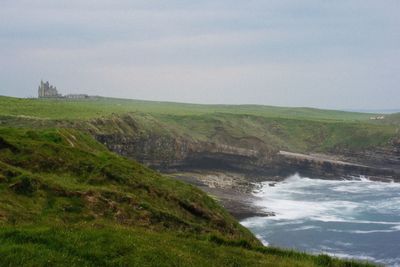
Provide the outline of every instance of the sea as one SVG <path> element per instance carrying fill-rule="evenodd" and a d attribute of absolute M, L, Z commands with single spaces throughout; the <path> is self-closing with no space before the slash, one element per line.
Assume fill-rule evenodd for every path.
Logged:
<path fill-rule="evenodd" d="M 253 204 L 267 211 L 274 211 L 277 216 L 265 217 L 254 217 L 245 219 L 241 223 L 252 231 L 265 245 L 299 250 L 305 252 L 317 254 L 323 253 L 341 258 L 359 259 L 389 266 L 400 266 L 400 183 L 394 183 L 371 181 L 363 177 L 356 177 L 346 180 L 330 180 L 305 178 L 295 174 L 279 183 L 268 181 L 258 184 L 259 188 L 253 194 L 258 197 Z"/>

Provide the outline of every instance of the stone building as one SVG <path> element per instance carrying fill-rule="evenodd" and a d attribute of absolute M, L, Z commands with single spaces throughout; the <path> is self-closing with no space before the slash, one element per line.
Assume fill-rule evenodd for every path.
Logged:
<path fill-rule="evenodd" d="M 50 85 L 48 81 L 46 82 L 41 81 L 40 85 L 38 88 L 38 97 L 41 98 L 57 98 L 62 97 L 62 95 L 58 93 L 57 88 L 51 85 Z"/>
<path fill-rule="evenodd" d="M 89 98 L 89 96 L 85 94 L 69 94 L 64 96 L 66 97 L 64 98 L 71 99 L 85 99 Z"/>

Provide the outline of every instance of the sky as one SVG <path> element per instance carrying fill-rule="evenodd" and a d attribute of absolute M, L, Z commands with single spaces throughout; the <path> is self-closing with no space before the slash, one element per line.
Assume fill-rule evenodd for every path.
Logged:
<path fill-rule="evenodd" d="M 125 98 L 198 103 L 255 104 L 286 106 L 305 106 L 338 109 L 377 109 L 400 108 L 400 0 L 375 1 L 365 0 L 204 0 L 200 1 L 110 0 L 0 0 L 0 95 L 27 97 L 37 96 L 37 87 L 41 79 L 48 80 L 57 87 L 62 94 L 79 93 Z"/>

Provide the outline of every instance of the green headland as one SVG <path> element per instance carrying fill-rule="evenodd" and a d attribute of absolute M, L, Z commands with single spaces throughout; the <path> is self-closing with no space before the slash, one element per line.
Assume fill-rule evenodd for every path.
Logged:
<path fill-rule="evenodd" d="M 369 266 L 373 264 L 338 259 L 323 255 L 313 255 L 264 246 L 214 199 L 193 186 L 165 176 L 137 162 L 131 157 L 122 156 L 112 151 L 96 137 L 103 136 L 123 136 L 135 138 L 174 138 L 192 144 L 213 143 L 216 147 L 224 145 L 253 150 L 260 144 L 265 151 L 287 150 L 297 152 L 335 152 L 347 149 L 359 151 L 369 148 L 388 147 L 400 136 L 394 119 L 387 123 L 373 121 L 370 114 L 300 108 L 286 108 L 259 106 L 200 105 L 101 98 L 86 100 L 46 100 L 0 97 L 0 266 Z M 167 147 L 163 154 L 156 159 L 176 158 L 176 152 Z M 154 153 L 162 153 L 164 145 L 145 152 L 149 158 Z"/>

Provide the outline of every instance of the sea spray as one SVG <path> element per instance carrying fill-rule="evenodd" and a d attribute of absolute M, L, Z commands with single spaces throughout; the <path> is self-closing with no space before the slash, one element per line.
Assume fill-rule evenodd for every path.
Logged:
<path fill-rule="evenodd" d="M 262 182 L 254 195 L 258 197 L 254 204 L 263 209 L 274 212 L 277 216 L 269 217 L 257 217 L 245 219 L 242 224 L 251 230 L 266 244 L 296 249 L 313 253 L 325 253 L 338 256 L 366 259 L 385 264 L 395 266 L 400 265 L 400 184 L 371 181 L 363 177 L 344 180 L 333 180 L 313 179 L 301 177 L 297 174 L 271 186 L 271 181 Z"/>

